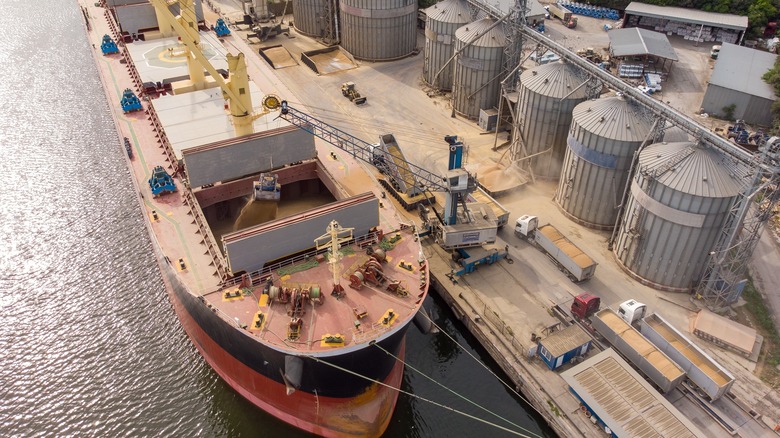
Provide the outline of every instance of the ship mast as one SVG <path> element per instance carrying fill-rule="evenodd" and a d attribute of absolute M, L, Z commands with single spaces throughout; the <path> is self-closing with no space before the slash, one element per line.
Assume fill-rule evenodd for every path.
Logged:
<path fill-rule="evenodd" d="M 326 229 L 326 233 L 316 239 L 315 240 L 316 249 L 319 250 L 327 247 L 329 254 L 328 263 L 332 272 L 333 278 L 333 286 L 332 295 L 341 298 L 344 294 L 344 288 L 340 285 L 338 264 L 342 257 L 342 255 L 339 250 L 342 244 L 352 240 L 352 232 L 355 228 L 342 228 L 337 221 L 332 220 Z"/>

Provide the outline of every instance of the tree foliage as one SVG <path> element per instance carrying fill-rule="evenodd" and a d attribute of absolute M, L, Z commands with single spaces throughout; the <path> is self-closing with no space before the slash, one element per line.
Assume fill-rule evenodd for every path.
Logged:
<path fill-rule="evenodd" d="M 660 6 L 670 6 L 688 8 L 711 12 L 748 16 L 750 29 L 752 36 L 760 36 L 768 22 L 778 18 L 778 10 L 780 10 L 780 0 L 640 0 L 644 3 Z M 622 10 L 627 7 L 631 0 L 590 0 L 590 4 L 597 6 L 602 6 Z"/>
<path fill-rule="evenodd" d="M 764 81 L 773 87 L 776 96 L 780 96 L 780 57 L 777 57 L 772 68 L 765 73 L 762 77 Z M 776 135 L 780 133 L 780 100 L 775 100 L 771 108 L 773 118 L 772 129 L 771 128 L 772 134 Z"/>

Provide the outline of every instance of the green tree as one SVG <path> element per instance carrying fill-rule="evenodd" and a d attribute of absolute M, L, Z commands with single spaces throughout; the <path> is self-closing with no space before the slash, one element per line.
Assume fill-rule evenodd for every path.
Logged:
<path fill-rule="evenodd" d="M 780 57 L 777 57 L 772 68 L 765 73 L 762 77 L 764 81 L 774 88 L 776 96 L 780 96 Z M 776 100 L 771 107 L 771 111 L 773 118 L 771 133 L 775 135 L 780 134 L 780 100 Z"/>
<path fill-rule="evenodd" d="M 759 35 L 763 33 L 764 28 L 771 18 L 775 17 L 778 11 L 777 9 L 770 0 L 755 0 L 747 9 L 748 20 L 754 33 Z"/>

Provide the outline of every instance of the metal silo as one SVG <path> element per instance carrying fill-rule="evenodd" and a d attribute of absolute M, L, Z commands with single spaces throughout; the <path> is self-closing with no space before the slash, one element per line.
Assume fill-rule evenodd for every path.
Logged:
<path fill-rule="evenodd" d="M 453 81 L 452 74 L 455 62 L 450 62 L 436 78 L 436 74 L 442 69 L 454 53 L 455 41 L 455 33 L 458 28 L 471 21 L 469 8 L 463 0 L 444 0 L 424 10 L 427 16 L 425 30 L 425 57 L 423 71 L 424 80 L 429 84 L 443 90 L 451 90 Z"/>
<path fill-rule="evenodd" d="M 496 106 L 499 98 L 501 75 L 503 64 L 503 52 L 507 42 L 506 36 L 500 25 L 490 28 L 496 22 L 492 19 L 484 18 L 461 27 L 455 33 L 456 37 L 455 52 L 463 49 L 455 61 L 453 89 L 453 106 L 456 112 L 466 117 L 474 119 L 478 117 L 480 109 L 489 109 Z"/>
<path fill-rule="evenodd" d="M 640 154 L 636 172 L 631 184 L 630 193 L 613 248 L 618 263 L 630 274 L 641 282 L 662 290 L 681 292 L 690 291 L 703 274 L 709 254 L 716 242 L 735 198 L 744 188 L 744 169 L 715 149 L 688 142 L 659 143 L 648 146 Z"/>
<path fill-rule="evenodd" d="M 556 194 L 556 201 L 566 216 L 583 225 L 602 230 L 614 228 L 634 153 L 646 139 L 652 128 L 653 122 L 650 115 L 634 101 L 620 96 L 582 102 L 573 109 L 571 126 L 568 136 L 563 169 Z"/>
<path fill-rule="evenodd" d="M 378 61 L 395 59 L 410 55 L 416 47 L 417 0 L 341 0 L 339 13 L 341 33 L 341 45 L 356 58 L 365 60 Z"/>
<path fill-rule="evenodd" d="M 521 135 L 526 148 L 527 156 L 539 154 L 530 159 L 530 165 L 536 177 L 556 179 L 560 176 L 566 148 L 567 133 L 570 127 L 574 107 L 587 99 L 586 78 L 578 68 L 566 62 L 560 61 L 541 65 L 523 72 L 520 77 L 518 114 L 513 135 Z"/>
<path fill-rule="evenodd" d="M 325 25 L 325 2 L 329 0 L 292 0 L 294 26 L 297 31 L 305 35 L 315 37 L 319 37 L 323 36 Z"/>
<path fill-rule="evenodd" d="M 690 141 L 689 135 L 682 129 L 674 125 L 670 125 L 663 129 L 662 136 L 662 141 L 667 143 L 676 142 L 685 142 Z"/>

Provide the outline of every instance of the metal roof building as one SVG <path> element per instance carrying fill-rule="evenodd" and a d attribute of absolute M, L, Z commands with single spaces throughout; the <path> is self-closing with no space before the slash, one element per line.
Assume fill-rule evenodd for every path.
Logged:
<path fill-rule="evenodd" d="M 644 55 L 650 55 L 670 60 L 677 61 L 678 59 L 676 52 L 665 35 L 661 33 L 638 28 L 612 29 L 608 33 L 610 41 L 610 53 L 614 56 L 618 57 Z"/>
<path fill-rule="evenodd" d="M 744 16 L 707 12 L 699 10 L 677 7 L 666 7 L 646 4 L 638 2 L 631 2 L 625 9 L 623 27 L 640 27 L 665 33 L 669 35 L 677 35 L 682 36 L 686 39 L 700 42 L 711 41 L 719 41 L 733 43 L 741 42 L 748 27 L 748 18 Z"/>
<path fill-rule="evenodd" d="M 655 390 L 612 349 L 608 349 L 561 374 L 573 393 L 599 422 L 610 430 L 612 436 L 625 437 L 652 437 L 705 438 L 704 434 L 676 408 Z"/>
<path fill-rule="evenodd" d="M 630 69 L 639 69 L 643 72 L 669 72 L 674 62 L 678 61 L 677 55 L 665 34 L 639 28 L 624 28 L 611 30 L 607 33 L 610 40 L 609 50 L 611 58 L 619 60 L 619 72 L 626 67 Z M 636 63 L 640 59 L 640 65 Z"/>
<path fill-rule="evenodd" d="M 584 355 L 589 349 L 592 343 L 590 336 L 579 326 L 575 324 L 558 331 L 554 332 L 539 342 L 539 347 L 537 351 L 539 356 L 552 371 L 567 363 L 575 357 Z"/>
<path fill-rule="evenodd" d="M 762 79 L 763 74 L 774 66 L 777 55 L 770 53 L 731 44 L 723 44 L 709 82 L 701 107 L 709 114 L 724 116 L 724 107 L 735 105 L 733 117 L 737 119 L 742 119 L 749 123 L 770 126 L 772 122 L 771 106 L 776 98 L 774 88 Z"/>

